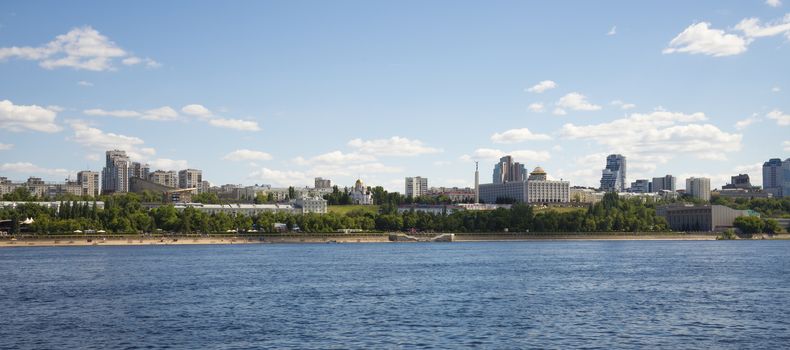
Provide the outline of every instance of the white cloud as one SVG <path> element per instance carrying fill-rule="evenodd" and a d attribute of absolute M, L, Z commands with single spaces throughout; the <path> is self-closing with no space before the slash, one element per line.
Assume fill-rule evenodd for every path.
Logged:
<path fill-rule="evenodd" d="M 762 168 L 763 162 L 758 162 L 760 163 L 755 163 L 746 165 L 742 165 L 736 166 L 734 170 L 739 174 L 750 174 L 750 181 L 757 181 L 756 176 L 762 173 Z"/>
<path fill-rule="evenodd" d="M 727 33 L 722 30 L 710 29 L 710 23 L 704 22 L 696 23 L 690 26 L 672 40 L 663 53 L 667 54 L 678 52 L 684 52 L 694 54 L 703 54 L 717 57 L 735 55 L 745 52 L 750 44 L 757 38 L 768 37 L 784 34 L 790 39 L 790 14 L 786 14 L 783 18 L 769 22 L 763 25 L 760 19 L 752 17 L 741 20 L 733 29 L 742 33 L 742 35 Z"/>
<path fill-rule="evenodd" d="M 613 100 L 610 104 L 614 106 L 618 106 L 623 110 L 627 110 L 635 108 L 636 106 L 635 104 L 627 103 L 624 102 L 620 100 Z"/>
<path fill-rule="evenodd" d="M 626 103 L 621 106 L 622 111 L 623 110 L 627 110 L 635 108 L 637 106 L 634 104 Z"/>
<path fill-rule="evenodd" d="M 315 161 L 307 161 L 300 157 L 294 160 L 297 164 L 311 166 L 308 173 L 315 176 L 348 177 L 368 177 L 372 174 L 389 173 L 402 173 L 403 169 L 399 167 L 390 166 L 377 162 L 366 162 L 362 161 L 348 162 L 331 162 L 327 159 Z"/>
<path fill-rule="evenodd" d="M 748 38 L 755 38 L 775 36 L 781 34 L 790 33 L 790 13 L 784 17 L 784 18 L 767 23 L 765 26 L 761 25 L 760 19 L 756 18 L 747 18 L 740 21 L 735 27 L 735 29 L 741 31 Z"/>
<path fill-rule="evenodd" d="M 52 69 L 66 67 L 78 70 L 103 71 L 114 69 L 113 63 L 114 59 L 126 58 L 123 63 L 126 64 L 131 57 L 128 53 L 108 38 L 89 26 L 74 28 L 67 33 L 56 37 L 53 41 L 37 47 L 15 47 L 17 46 L 0 48 L 0 60 L 15 58 L 38 61 L 40 66 L 46 69 Z M 147 59 L 146 63 L 150 66 L 159 65 L 155 61 Z"/>
<path fill-rule="evenodd" d="M 538 93 L 542 93 L 548 90 L 554 89 L 558 86 L 554 81 L 548 80 L 544 80 L 533 86 L 527 89 L 528 92 Z"/>
<path fill-rule="evenodd" d="M 188 162 L 185 160 L 176 160 L 165 158 L 160 158 L 156 159 L 148 160 L 147 162 L 152 169 L 171 170 L 178 170 L 185 169 L 189 168 Z"/>
<path fill-rule="evenodd" d="M 8 150 L 13 149 L 14 145 L 12 144 L 0 143 L 0 151 Z"/>
<path fill-rule="evenodd" d="M 546 134 L 535 134 L 531 132 L 528 128 L 521 128 L 519 129 L 511 129 L 506 131 L 502 133 L 496 133 L 491 136 L 492 142 L 497 143 L 516 143 L 526 141 L 546 140 L 550 140 L 552 138 Z"/>
<path fill-rule="evenodd" d="M 537 113 L 544 112 L 545 108 L 543 103 L 533 103 L 528 106 L 528 110 L 532 111 Z"/>
<path fill-rule="evenodd" d="M 134 161 L 138 161 L 147 163 L 153 168 L 172 170 L 180 169 L 184 169 L 188 167 L 187 160 L 176 160 L 165 158 L 154 158 L 156 151 L 153 147 L 146 147 L 144 142 L 141 138 L 108 132 L 105 132 L 83 121 L 77 120 L 73 120 L 68 122 L 75 134 L 68 139 L 86 148 L 89 152 L 99 152 L 103 153 L 107 150 L 118 149 L 126 151 L 127 155 Z M 91 159 L 96 158 L 89 155 Z"/>
<path fill-rule="evenodd" d="M 168 106 L 165 106 L 154 109 L 148 110 L 142 113 L 141 119 L 147 120 L 162 121 L 170 121 L 178 119 L 179 115 L 177 111 L 172 108 Z"/>
<path fill-rule="evenodd" d="M 738 130 L 742 130 L 754 123 L 759 121 L 760 120 L 757 114 L 753 114 L 753 115 L 742 120 L 737 121 L 735 124 L 735 128 Z"/>
<path fill-rule="evenodd" d="M 545 151 L 523 150 L 515 150 L 507 152 L 498 149 L 480 148 L 470 154 L 461 156 L 460 159 L 464 161 L 481 160 L 497 160 L 506 155 L 511 155 L 515 161 L 522 163 L 533 162 L 541 162 L 548 161 L 551 157 L 549 152 Z"/>
<path fill-rule="evenodd" d="M 226 160 L 237 161 L 262 161 L 271 160 L 272 156 L 268 153 L 265 152 L 246 149 L 238 149 L 226 155 L 222 158 Z"/>
<path fill-rule="evenodd" d="M 83 111 L 83 114 L 91 116 L 107 116 L 121 118 L 139 118 L 144 120 L 165 121 L 170 121 L 178 119 L 179 115 L 174 109 L 168 106 L 161 107 L 140 112 L 132 110 L 115 110 L 93 109 L 88 109 Z"/>
<path fill-rule="evenodd" d="M 144 141 L 137 137 L 105 132 L 82 121 L 70 121 L 69 124 L 74 132 L 70 140 L 92 151 L 97 151 L 102 152 L 107 150 L 116 149 L 126 150 L 129 156 L 140 160 L 145 159 L 155 154 L 155 150 L 151 148 L 147 148 L 143 147 Z"/>
<path fill-rule="evenodd" d="M 710 28 L 710 23 L 706 22 L 700 22 L 691 25 L 669 42 L 668 47 L 663 50 L 663 54 L 680 53 L 703 54 L 717 57 L 735 55 L 746 52 L 748 43 L 744 38 L 734 34 L 728 34 L 721 30 Z"/>
<path fill-rule="evenodd" d="M 785 152 L 790 152 L 790 141 L 784 141 L 782 144 L 783 147 Z"/>
<path fill-rule="evenodd" d="M 82 80 L 77 82 L 77 85 L 86 87 L 90 87 L 94 86 L 94 84 L 90 82 Z"/>
<path fill-rule="evenodd" d="M 781 91 L 781 88 L 777 86 L 774 87 L 770 90 L 775 93 L 777 93 Z"/>
<path fill-rule="evenodd" d="M 208 109 L 202 105 L 198 104 L 190 104 L 182 107 L 181 111 L 185 114 L 199 117 L 208 118 L 212 116 L 212 112 Z"/>
<path fill-rule="evenodd" d="M 303 172 L 295 171 L 283 171 L 270 169 L 265 167 L 251 173 L 249 176 L 250 179 L 275 186 L 299 186 L 308 185 L 310 182 L 307 177 Z"/>
<path fill-rule="evenodd" d="M 108 116 L 120 118 L 127 118 L 138 117 L 142 116 L 142 113 L 136 111 L 128 110 L 115 110 L 93 109 L 83 110 L 83 114 L 91 116 Z"/>
<path fill-rule="evenodd" d="M 27 175 L 52 175 L 65 176 L 70 175 L 74 173 L 68 170 L 59 168 L 53 169 L 40 167 L 28 162 L 18 162 L 14 163 L 8 163 L 0 164 L 0 171 L 4 172 L 24 174 Z"/>
<path fill-rule="evenodd" d="M 244 131 L 260 131 L 261 129 L 256 121 L 236 119 L 217 118 L 215 119 L 210 119 L 209 124 L 213 126 L 224 128 L 234 129 Z"/>
<path fill-rule="evenodd" d="M 587 101 L 587 97 L 579 93 L 575 92 L 571 92 L 560 98 L 556 104 L 559 108 L 578 111 L 592 111 L 599 110 L 603 107 L 593 104 Z"/>
<path fill-rule="evenodd" d="M 767 5 L 771 7 L 778 7 L 782 5 L 782 4 L 781 0 L 766 0 L 765 3 Z"/>
<path fill-rule="evenodd" d="M 560 136 L 570 139 L 591 140 L 606 147 L 611 151 L 641 158 L 651 155 L 690 154 L 702 159 L 726 159 L 725 153 L 740 150 L 741 146 L 742 135 L 723 132 L 716 126 L 709 124 L 695 124 L 708 119 L 703 113 L 685 114 L 660 110 L 647 114 L 634 113 L 627 117 L 605 123 L 582 126 L 571 124 L 565 124 L 560 131 Z"/>
<path fill-rule="evenodd" d="M 776 121 L 777 125 L 782 126 L 786 126 L 790 125 L 790 115 L 786 114 L 785 114 L 781 111 L 777 109 L 775 109 L 767 114 L 766 117 L 770 119 L 772 119 Z"/>
<path fill-rule="evenodd" d="M 424 145 L 422 141 L 416 140 L 411 140 L 407 138 L 396 136 L 386 139 L 377 139 L 371 140 L 353 139 L 348 142 L 349 146 L 356 149 L 359 153 L 371 154 L 379 156 L 415 156 L 425 154 L 431 154 L 443 152 L 442 150 Z"/>
<path fill-rule="evenodd" d="M 325 164 L 335 164 L 343 166 L 353 163 L 367 162 L 377 160 L 374 156 L 369 154 L 351 153 L 344 153 L 340 151 L 334 151 L 316 156 L 309 159 L 306 159 L 302 157 L 295 157 L 294 162 L 301 165 L 310 165 L 318 163 Z"/>
<path fill-rule="evenodd" d="M 615 26 L 613 26 L 607 33 L 606 35 L 609 36 L 613 36 L 617 34 L 617 27 Z"/>
<path fill-rule="evenodd" d="M 157 108 L 143 111 L 129 110 L 115 110 L 93 109 L 84 110 L 83 114 L 93 116 L 108 116 L 122 118 L 138 118 L 143 120 L 164 121 L 172 121 L 181 119 L 183 117 L 176 110 L 169 106 L 164 106 Z M 200 120 L 207 121 L 209 125 L 222 128 L 226 128 L 247 131 L 261 131 L 260 127 L 256 121 L 215 117 L 209 109 L 199 104 L 190 104 L 182 107 L 180 111 L 186 115 L 198 117 Z"/>
<path fill-rule="evenodd" d="M 367 163 L 365 164 L 356 164 L 346 167 L 352 174 L 355 173 L 398 173 L 403 172 L 403 169 L 398 167 L 388 166 L 381 163 Z"/>
<path fill-rule="evenodd" d="M 129 66 L 133 65 L 142 64 L 149 68 L 156 68 L 161 67 L 161 63 L 149 58 L 142 58 L 134 56 L 130 56 L 122 60 L 122 64 Z"/>
<path fill-rule="evenodd" d="M 19 132 L 25 130 L 29 130 L 50 133 L 59 132 L 62 128 L 54 123 L 57 115 L 57 111 L 51 108 L 46 108 L 35 105 L 16 105 L 7 99 L 0 101 L 0 129 L 6 129 L 15 132 Z"/>
<path fill-rule="evenodd" d="M 374 163 L 369 163 L 355 164 L 346 166 L 330 165 L 320 165 L 313 167 L 307 172 L 315 176 L 330 177 L 342 177 L 365 178 L 369 178 L 375 174 L 388 174 L 403 173 L 404 169 L 397 167 L 389 166 L 376 162 Z"/>
<path fill-rule="evenodd" d="M 568 114 L 567 113 L 564 109 L 560 108 L 555 108 L 552 112 L 552 114 L 559 116 L 563 116 Z"/>
<path fill-rule="evenodd" d="M 138 57 L 132 56 L 133 57 L 128 57 L 122 60 L 122 63 L 125 65 L 135 65 L 141 63 L 142 61 L 143 60 Z"/>

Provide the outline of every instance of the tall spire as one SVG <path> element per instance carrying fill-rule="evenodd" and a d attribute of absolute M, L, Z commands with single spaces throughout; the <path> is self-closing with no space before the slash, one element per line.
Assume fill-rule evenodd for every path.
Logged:
<path fill-rule="evenodd" d="M 479 204 L 479 178 L 478 161 L 475 161 L 475 182 L 474 186 L 475 196 L 475 204 Z"/>

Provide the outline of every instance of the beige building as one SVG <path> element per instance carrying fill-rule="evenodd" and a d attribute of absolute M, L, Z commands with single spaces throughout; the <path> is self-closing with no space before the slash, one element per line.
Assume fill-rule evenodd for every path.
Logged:
<path fill-rule="evenodd" d="M 674 204 L 672 205 L 660 206 L 656 208 L 656 215 L 663 217 L 667 220 L 670 228 L 677 231 L 721 231 L 728 228 L 732 228 L 735 218 L 742 216 L 758 216 L 758 214 L 749 210 L 737 210 L 721 205 L 696 205 Z"/>
<path fill-rule="evenodd" d="M 309 213 L 323 214 L 327 213 L 327 202 L 325 199 L 316 197 L 302 197 L 294 201 L 296 208 L 300 209 L 302 214 Z"/>
<path fill-rule="evenodd" d="M 99 173 L 97 172 L 85 170 L 78 172 L 77 177 L 77 181 L 80 186 L 81 191 L 81 195 L 86 196 L 90 196 L 97 197 L 100 193 L 100 182 Z"/>
<path fill-rule="evenodd" d="M 540 167 L 536 167 L 530 174 L 527 181 L 527 203 L 566 203 L 570 202 L 570 185 L 568 181 L 558 181 L 548 180 L 546 172 Z"/>
<path fill-rule="evenodd" d="M 102 175 L 101 179 L 102 183 L 102 193 L 124 193 L 128 192 L 129 186 L 130 164 L 129 158 L 124 150 L 108 150 L 106 153 L 106 164 L 102 171 Z"/>
<path fill-rule="evenodd" d="M 178 187 L 183 189 L 188 188 L 200 188 L 202 183 L 202 171 L 195 169 L 186 169 L 178 172 Z"/>
<path fill-rule="evenodd" d="M 574 203 L 584 203 L 593 204 L 601 201 L 604 195 L 604 193 L 593 189 L 580 187 L 574 187 L 569 189 L 570 201 Z"/>
<path fill-rule="evenodd" d="M 698 178 L 692 177 L 687 179 L 686 180 L 686 193 L 694 198 L 700 199 L 706 201 L 710 200 L 710 178 Z"/>
<path fill-rule="evenodd" d="M 178 174 L 174 171 L 168 171 L 156 170 L 158 171 L 150 172 L 148 180 L 155 183 L 160 185 L 169 187 L 174 188 L 178 188 Z"/>

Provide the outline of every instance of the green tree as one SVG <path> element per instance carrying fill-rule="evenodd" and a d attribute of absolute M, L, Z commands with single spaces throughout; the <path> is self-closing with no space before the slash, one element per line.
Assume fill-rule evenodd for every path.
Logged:
<path fill-rule="evenodd" d="M 744 233 L 749 234 L 759 233 L 763 231 L 764 225 L 763 220 L 758 217 L 754 216 L 739 216 L 734 221 L 734 226 L 739 229 Z"/>
<path fill-rule="evenodd" d="M 780 232 L 781 228 L 776 220 L 767 218 L 763 220 L 763 231 L 770 234 L 774 234 Z"/>

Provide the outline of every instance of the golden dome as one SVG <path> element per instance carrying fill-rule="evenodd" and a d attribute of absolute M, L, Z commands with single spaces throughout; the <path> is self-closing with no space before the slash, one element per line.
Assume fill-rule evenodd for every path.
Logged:
<path fill-rule="evenodd" d="M 542 168 L 539 166 L 535 168 L 530 174 L 534 175 L 545 174 L 547 174 L 546 173 L 543 168 Z"/>

